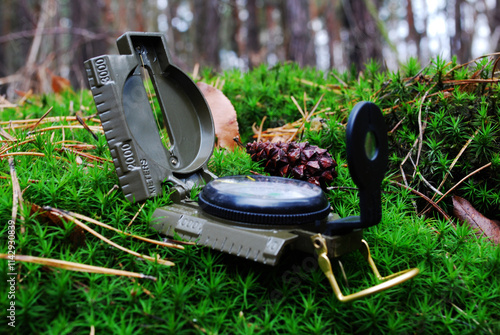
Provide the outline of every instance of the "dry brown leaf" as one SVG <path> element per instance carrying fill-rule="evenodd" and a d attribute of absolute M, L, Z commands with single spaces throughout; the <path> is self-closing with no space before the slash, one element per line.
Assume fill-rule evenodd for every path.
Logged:
<path fill-rule="evenodd" d="M 71 84 L 69 80 L 63 77 L 58 76 L 48 69 L 47 70 L 47 71 L 51 77 L 51 85 L 54 92 L 54 93 L 58 93 L 62 92 L 71 88 Z"/>
<path fill-rule="evenodd" d="M 239 136 L 239 131 L 236 112 L 230 100 L 218 89 L 212 86 L 202 82 L 198 82 L 197 85 L 204 96 L 211 110 L 212 116 L 214 120 L 215 134 L 217 137 L 217 145 L 221 147 L 233 150 L 236 145 L 234 138 Z"/>
<path fill-rule="evenodd" d="M 456 217 L 460 220 L 468 223 L 473 229 L 477 229 L 484 235 L 497 244 L 500 244 L 500 222 L 493 220 L 487 218 L 475 209 L 468 201 L 463 198 L 456 196 L 452 196 L 453 206 L 453 212 Z"/>

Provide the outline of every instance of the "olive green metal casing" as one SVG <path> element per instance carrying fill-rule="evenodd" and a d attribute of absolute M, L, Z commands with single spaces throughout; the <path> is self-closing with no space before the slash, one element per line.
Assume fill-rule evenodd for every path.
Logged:
<path fill-rule="evenodd" d="M 129 201 L 141 201 L 160 195 L 162 191 L 161 184 L 165 181 L 171 182 L 176 189 L 175 197 L 182 200 L 194 185 L 202 185 L 216 177 L 208 171 L 206 164 L 212 153 L 215 138 L 212 117 L 206 101 L 194 82 L 177 67 L 171 64 L 164 34 L 152 33 L 131 32 L 123 35 L 116 41 L 120 55 L 106 55 L 93 58 L 84 63 L 92 92 L 123 192 Z M 169 136 L 170 148 L 166 149 L 161 140 L 157 125 L 141 75 L 141 68 L 146 69 L 149 73 Z"/>

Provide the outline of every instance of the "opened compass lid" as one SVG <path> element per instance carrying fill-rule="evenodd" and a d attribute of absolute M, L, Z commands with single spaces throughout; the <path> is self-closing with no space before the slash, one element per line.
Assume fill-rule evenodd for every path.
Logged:
<path fill-rule="evenodd" d="M 296 225 L 324 219 L 330 213 L 330 205 L 321 188 L 308 182 L 280 177 L 256 176 L 233 176 L 229 177 L 223 177 L 212 181 L 205 186 L 199 196 L 199 206 L 207 213 L 224 219 L 256 224 L 275 225 Z"/>
<path fill-rule="evenodd" d="M 120 55 L 105 55 L 93 58 L 85 62 L 88 79 L 123 192 L 129 201 L 141 201 L 161 194 L 161 185 L 163 181 L 169 181 L 185 190 L 191 189 L 189 185 L 207 181 L 206 164 L 212 153 L 215 138 L 212 117 L 208 105 L 199 89 L 189 76 L 170 62 L 165 36 L 160 33 L 127 32 L 118 39 L 117 44 Z M 162 141 L 155 116 L 145 86 L 151 84 L 141 76 L 143 71 L 148 72 L 161 113 L 162 120 L 168 132 L 169 148 L 165 146 Z"/>

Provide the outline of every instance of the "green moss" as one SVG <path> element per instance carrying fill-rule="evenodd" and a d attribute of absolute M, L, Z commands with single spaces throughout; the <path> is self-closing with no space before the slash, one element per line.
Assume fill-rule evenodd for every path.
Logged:
<path fill-rule="evenodd" d="M 311 255 L 287 253 L 277 267 L 273 268 L 195 246 L 180 250 L 160 248 L 93 226 L 99 233 L 128 248 L 147 255 L 158 254 L 175 262 L 177 266 L 170 268 L 140 260 L 111 247 L 88 233 L 80 245 L 71 242 L 73 224 L 49 225 L 26 209 L 21 211 L 25 233 L 16 230 L 16 253 L 59 259 L 142 273 L 157 277 L 157 282 L 55 269 L 35 264 L 17 262 L 16 269 L 20 278 L 16 287 L 16 329 L 8 328 L 5 308 L 0 309 L 0 332 L 13 331 L 23 334 L 87 334 L 91 331 L 125 334 L 145 333 L 156 334 L 331 334 L 360 333 L 491 334 L 500 333 L 500 248 L 485 239 L 478 239 L 468 226 L 447 221 L 438 216 L 425 219 L 415 214 L 414 202 L 423 207 L 420 199 L 390 181 L 401 179 L 399 165 L 413 147 L 412 160 L 416 162 L 418 146 L 413 145 L 420 136 L 420 119 L 426 123 L 417 171 L 412 179 L 414 169 L 409 159 L 403 169 L 411 186 L 432 197 L 423 179 L 436 187 L 441 183 L 459 152 L 470 141 L 441 190 L 446 191 L 467 175 L 487 163 L 492 165 L 467 179 L 455 191 L 491 217 L 497 216 L 500 203 L 498 188 L 500 178 L 498 84 L 478 82 L 467 85 L 449 80 L 491 77 L 492 63 L 487 58 L 468 68 L 449 64 L 438 58 L 423 70 L 413 58 L 397 72 L 381 72 L 376 63 L 370 63 L 365 74 L 323 72 L 289 63 L 269 69 L 262 66 L 248 73 L 229 71 L 219 76 L 225 81 L 224 92 L 236 107 L 242 137 L 246 142 L 252 138 L 251 125 L 268 116 L 265 127 L 293 122 L 301 117 L 290 96 L 310 110 L 322 94 L 322 126 L 319 130 L 306 125 L 302 139 L 329 149 L 339 164 L 335 187 L 326 193 L 334 210 L 342 216 L 358 214 L 358 199 L 345 162 L 344 128 L 350 108 L 359 100 L 373 100 L 383 109 L 390 134 L 390 168 L 383 186 L 383 218 L 382 223 L 365 231 L 365 235 L 382 275 L 412 267 L 419 267 L 421 274 L 410 281 L 380 294 L 349 304 L 342 304 L 335 299 L 327 281 Z M 14 160 L 25 200 L 41 206 L 52 206 L 85 214 L 124 230 L 140 208 L 140 204 L 129 204 L 119 189 L 112 190 L 118 182 L 112 163 L 106 161 L 93 166 L 77 164 L 77 155 L 60 150 L 62 140 L 73 140 L 95 145 L 89 153 L 108 159 L 110 155 L 103 135 L 99 133 L 97 141 L 83 129 L 38 133 L 34 141 L 13 147 L 10 152 L 42 151 L 46 157 L 18 156 Z M 71 110 L 82 110 L 87 117 L 96 113 L 89 91 L 34 97 L 22 107 L 3 110 L 2 120 L 40 117 L 50 107 L 54 107 L 51 116 L 72 114 Z M 209 162 L 210 170 L 221 176 L 262 172 L 262 168 L 252 162 L 242 150 L 231 152 L 217 149 Z M 345 293 L 375 284 L 357 253 L 341 258 L 349 283 L 340 280 Z M 147 202 L 128 231 L 153 238 L 163 238 L 147 227 L 155 209 L 170 202 L 166 185 L 163 196 Z M 10 219 L 13 203 L 9 170 L 5 157 L 0 168 L 0 190 L 0 221 L 6 223 Z M 7 306 L 7 261 L 0 261 L 0 306 Z M 0 230 L 0 252 L 7 252 L 7 227 L 5 223 Z M 202 70 L 203 80 L 210 81 L 218 74 Z M 27 131 L 18 130 L 12 133 L 21 140 L 28 136 Z M 341 272 L 334 261 L 335 276 L 342 278 Z M 47 125 L 59 125 L 65 122 L 54 122 Z"/>

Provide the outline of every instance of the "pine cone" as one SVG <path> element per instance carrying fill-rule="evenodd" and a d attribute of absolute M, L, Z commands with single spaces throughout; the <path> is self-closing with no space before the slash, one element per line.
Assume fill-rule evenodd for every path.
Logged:
<path fill-rule="evenodd" d="M 289 177 L 307 181 L 317 185 L 325 189 L 333 180 L 338 175 L 334 167 L 338 166 L 326 149 L 322 149 L 307 142 L 288 142 L 284 143 L 258 142 L 254 141 L 246 144 L 246 152 L 250 154 L 253 161 L 260 162 L 265 165 L 265 171 L 274 176 Z"/>

